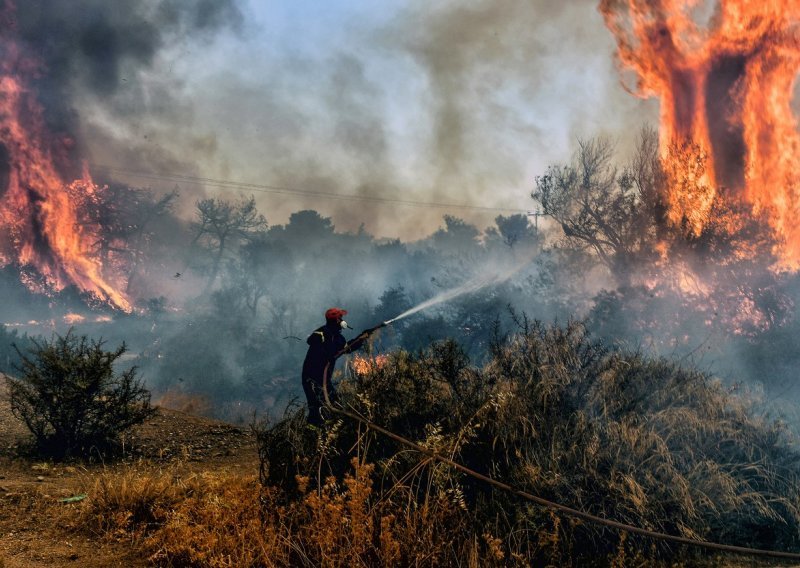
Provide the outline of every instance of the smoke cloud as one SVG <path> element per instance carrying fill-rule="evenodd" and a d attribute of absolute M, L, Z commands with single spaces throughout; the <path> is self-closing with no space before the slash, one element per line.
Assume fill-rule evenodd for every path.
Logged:
<path fill-rule="evenodd" d="M 136 140 L 124 139 L 108 146 L 114 137 L 106 131 L 92 127 L 85 112 L 87 103 L 104 107 L 105 111 L 132 123 L 163 108 L 181 108 L 180 92 L 164 84 L 159 88 L 145 80 L 147 72 L 154 67 L 158 54 L 168 46 L 187 42 L 204 41 L 223 30 L 237 31 L 242 26 L 242 15 L 237 0 L 173 0 L 109 2 L 98 0 L 23 0 L 8 8 L 14 30 L 25 52 L 43 64 L 43 70 L 35 83 L 38 98 L 43 105 L 48 126 L 53 132 L 77 138 L 76 153 L 82 158 L 87 148 L 105 145 L 109 152 L 118 152 L 127 163 L 141 151 Z M 174 156 L 166 162 L 171 166 L 193 164 L 190 156 Z"/>
<path fill-rule="evenodd" d="M 620 87 L 613 64 L 614 44 L 592 0 L 564 3 L 515 0 L 504 2 L 387 3 L 381 10 L 344 4 L 269 6 L 237 0 L 193 2 L 172 0 L 127 2 L 121 7 L 96 0 L 45 2 L 38 0 L 19 8 L 20 34 L 50 68 L 42 80 L 50 122 L 78 135 L 92 163 L 150 172 L 175 172 L 329 193 L 522 209 L 533 207 L 529 194 L 532 178 L 570 153 L 576 137 L 607 133 L 622 139 L 645 119 L 655 117 L 655 108 L 631 97 Z M 374 235 L 418 239 L 437 228 L 448 209 L 386 205 L 379 203 L 282 194 L 255 193 L 270 223 L 284 223 L 292 212 L 312 207 L 331 217 L 339 228 L 354 231 L 363 225 Z M 187 216 L 195 200 L 205 194 L 224 194 L 222 190 L 182 184 Z M 497 212 L 450 210 L 479 226 L 489 225 Z M 174 183 L 116 175 L 124 182 L 174 188 Z"/>

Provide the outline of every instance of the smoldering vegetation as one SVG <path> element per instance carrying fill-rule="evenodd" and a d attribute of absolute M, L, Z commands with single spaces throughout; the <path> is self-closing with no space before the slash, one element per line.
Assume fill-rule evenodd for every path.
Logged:
<path fill-rule="evenodd" d="M 580 324 L 548 325 L 522 318 L 511 335 L 493 337 L 485 364 L 474 364 L 455 341 L 438 342 L 416 354 L 397 349 L 386 359 L 375 359 L 339 391 L 343 407 L 404 436 L 427 449 L 522 490 L 599 516 L 683 537 L 780 550 L 797 550 L 800 524 L 797 452 L 782 424 L 759 417 L 746 397 L 730 392 L 723 382 L 671 361 L 605 347 Z M 372 431 L 349 418 L 335 416 L 325 430 L 306 428 L 304 408 L 294 405 L 282 420 L 256 426 L 261 476 L 224 471 L 182 476 L 175 470 L 136 469 L 105 473 L 86 491 L 92 495 L 78 510 L 79 525 L 109 535 L 135 536 L 148 556 L 171 566 L 212 566 L 220 562 L 241 566 L 451 566 L 705 566 L 758 565 L 755 558 L 711 555 L 699 548 L 676 546 L 587 522 L 528 503 Z"/>
<path fill-rule="evenodd" d="M 780 245 L 766 220 L 718 190 L 708 222 L 697 232 L 693 220 L 668 217 L 669 187 L 699 192 L 705 157 L 696 145 L 677 145 L 662 159 L 653 132 L 643 129 L 636 152 L 626 161 L 602 138 L 581 142 L 571 162 L 551 167 L 536 179 L 531 193 L 544 215 L 536 225 L 525 215 L 500 216 L 484 231 L 448 214 L 433 234 L 414 242 L 378 239 L 364 231 L 342 232 L 315 210 L 297 211 L 285 225 L 272 225 L 251 198 L 199 200 L 191 222 L 182 222 L 172 209 L 173 198 L 138 189 L 91 214 L 111 228 L 97 248 L 139 301 L 133 314 L 113 313 L 70 289 L 29 306 L 27 315 L 65 329 L 71 322 L 80 333 L 127 343 L 156 403 L 200 409 L 231 421 L 249 422 L 255 413 L 261 465 L 260 490 L 253 479 L 202 479 L 196 487 L 146 477 L 142 486 L 111 478 L 87 509 L 89 520 L 126 519 L 122 526 L 100 525 L 99 530 L 144 534 L 153 554 L 176 565 L 215 557 L 238 558 L 241 565 L 413 563 L 454 564 L 467 557 L 479 565 L 637 565 L 715 562 L 707 555 L 571 519 L 505 495 L 341 417 L 320 431 L 306 428 L 299 373 L 308 333 L 322 323 L 324 309 L 335 305 L 350 310 L 346 318 L 356 330 L 373 326 L 441 295 L 449 299 L 388 325 L 363 352 L 340 363 L 336 375 L 344 407 L 417 443 L 522 490 L 598 516 L 665 533 L 743 546 L 796 551 L 800 529 L 795 379 L 798 275 L 778 268 Z M 14 367 L 9 343 L 30 341 L 21 326 L 3 331 L 0 364 Z M 11 265 L 1 273 L 0 286 L 24 299 L 18 272 Z M 143 522 L 123 513 L 126 502 L 111 495 L 118 489 L 141 509 Z M 19 305 L 5 305 L 7 315 L 21 316 Z"/>

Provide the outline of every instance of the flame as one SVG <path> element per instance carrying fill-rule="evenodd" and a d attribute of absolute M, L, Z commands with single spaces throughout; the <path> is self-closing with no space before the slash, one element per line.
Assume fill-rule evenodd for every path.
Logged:
<path fill-rule="evenodd" d="M 385 366 L 388 361 L 388 356 L 384 354 L 373 357 L 368 357 L 359 355 L 355 355 L 350 362 L 354 372 L 358 375 L 363 376 L 369 374 L 372 370 L 379 369 Z"/>
<path fill-rule="evenodd" d="M 68 183 L 58 172 L 56 160 L 64 160 L 70 141 L 57 139 L 49 134 L 45 125 L 43 110 L 28 83 L 43 71 L 35 59 L 25 57 L 13 36 L 13 5 L 8 0 L 0 13 L 4 21 L 0 38 L 0 154 L 7 163 L 0 165 L 8 173 L 0 178 L 0 267 L 16 262 L 22 270 L 24 283 L 30 288 L 40 292 L 59 291 L 72 284 L 85 293 L 124 311 L 131 311 L 130 301 L 103 274 L 103 267 L 91 253 L 92 245 L 97 239 L 97 228 L 84 223 L 74 196 L 79 193 L 88 199 L 101 191 L 86 170 L 81 179 Z"/>
<path fill-rule="evenodd" d="M 697 235 L 709 221 L 709 215 L 718 187 L 730 188 L 732 198 L 749 205 L 756 214 L 765 214 L 779 244 L 775 252 L 785 267 L 800 268 L 800 184 L 800 136 L 791 103 L 800 63 L 800 0 L 723 0 L 712 5 L 700 0 L 601 0 L 599 9 L 616 39 L 618 63 L 622 71 L 633 71 L 637 81 L 632 93 L 643 98 L 660 98 L 660 143 L 662 156 L 668 159 L 671 149 L 687 143 L 697 144 L 706 157 L 705 167 L 668 172 L 671 188 L 666 198 L 669 222 L 684 224 L 691 234 Z M 702 23 L 704 11 L 711 14 L 707 24 Z"/>
<path fill-rule="evenodd" d="M 63 316 L 63 320 L 66 324 L 71 325 L 84 322 L 87 318 L 85 316 L 75 313 L 68 313 Z"/>

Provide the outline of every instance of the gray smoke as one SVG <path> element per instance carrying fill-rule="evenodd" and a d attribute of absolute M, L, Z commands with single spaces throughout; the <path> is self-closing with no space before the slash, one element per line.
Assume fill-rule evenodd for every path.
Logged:
<path fill-rule="evenodd" d="M 344 4 L 307 8 L 302 17 L 272 25 L 287 9 L 272 10 L 241 0 L 137 0 L 129 2 L 30 0 L 17 8 L 18 29 L 28 49 L 47 64 L 37 88 L 53 130 L 78 137 L 77 154 L 94 163 L 148 172 L 171 172 L 340 194 L 523 209 L 535 206 L 528 197 L 532 180 L 549 163 L 566 159 L 577 137 L 607 132 L 625 142 L 627 135 L 654 112 L 620 89 L 613 61 L 614 43 L 592 1 L 556 2 L 542 0 L 414 2 L 387 5 L 385 17 L 375 18 L 375 10 Z M 284 223 L 292 212 L 312 207 L 331 217 L 340 229 L 356 231 L 363 222 L 371 234 L 415 240 L 436 229 L 447 210 L 283 194 L 255 194 L 270 223 Z M 225 190 L 180 184 L 187 216 L 194 202 L 205 195 L 225 195 Z M 176 183 L 116 175 L 117 181 L 171 191 Z M 450 210 L 481 227 L 490 224 L 497 212 Z M 318 25 L 333 17 L 331 27 Z"/>
<path fill-rule="evenodd" d="M 70 48 L 49 48 L 48 60 L 61 59 L 52 97 L 76 101 L 93 162 L 150 171 L 178 172 L 321 192 L 523 209 L 533 205 L 528 196 L 533 176 L 570 153 L 576 136 L 606 132 L 626 140 L 625 132 L 652 113 L 620 88 L 612 58 L 614 44 L 591 0 L 570 3 L 528 0 L 387 4 L 387 17 L 360 17 L 362 8 L 341 5 L 313 8 L 306 19 L 272 25 L 263 8 L 226 3 L 178 3 L 163 0 L 150 8 L 141 2 L 110 8 L 98 1 L 84 1 L 87 11 L 99 13 L 99 27 L 63 1 L 30 27 L 35 40 L 47 45 L 49 29 Z M 363 223 L 375 235 L 416 239 L 436 229 L 447 210 L 297 196 L 255 194 L 270 223 L 284 223 L 292 212 L 312 207 L 333 218 L 339 228 L 354 231 Z M 497 212 L 451 211 L 482 227 L 490 224 Z M 181 189 L 190 205 L 205 188 L 183 184 Z M 344 8 L 350 11 L 327 29 L 317 24 Z M 57 28 L 63 16 L 74 33 Z M 128 183 L 158 183 L 128 178 Z"/>
<path fill-rule="evenodd" d="M 140 81 L 141 73 L 152 66 L 158 53 L 168 46 L 187 41 L 202 41 L 223 29 L 239 29 L 243 19 L 236 0 L 127 0 L 123 2 L 110 2 L 103 0 L 20 0 L 9 11 L 24 51 L 44 64 L 44 71 L 35 83 L 38 97 L 44 108 L 48 125 L 53 132 L 77 137 L 80 153 L 85 147 L 86 138 L 100 133 L 83 123 L 78 109 L 86 97 L 92 97 L 115 114 L 133 117 L 153 107 L 151 100 L 156 97 L 162 107 L 170 107 L 175 96 L 168 88 L 152 93 Z M 129 155 L 136 153 L 135 145 L 126 149 Z M 116 149 L 123 150 L 124 144 L 114 145 Z"/>

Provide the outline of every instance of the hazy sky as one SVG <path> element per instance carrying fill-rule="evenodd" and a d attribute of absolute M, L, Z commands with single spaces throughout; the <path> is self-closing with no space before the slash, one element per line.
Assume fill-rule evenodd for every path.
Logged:
<path fill-rule="evenodd" d="M 241 21 L 214 34 L 175 34 L 149 66 L 133 66 L 115 94 L 86 92 L 77 102 L 92 162 L 148 172 L 169 172 L 312 191 L 530 210 L 533 178 L 549 164 L 568 159 L 577 138 L 610 133 L 624 149 L 642 123 L 656 121 L 656 103 L 637 100 L 622 89 L 613 62 L 614 43 L 592 0 L 376 1 L 248 0 L 240 4 Z M 426 235 L 440 225 L 444 209 L 282 194 L 254 193 L 269 223 L 284 223 L 291 212 L 311 207 L 332 218 L 339 229 L 356 230 L 361 223 L 374 235 L 412 239 Z M 224 195 L 221 189 L 178 184 L 188 204 L 205 195 Z M 452 209 L 452 213 L 485 227 L 499 213 Z M 171 188 L 175 183 L 126 178 L 130 183 Z"/>

